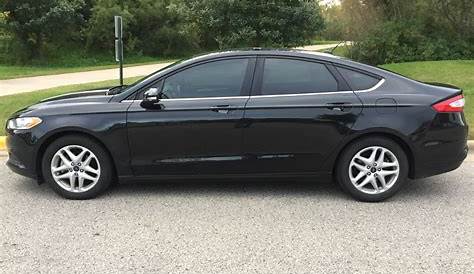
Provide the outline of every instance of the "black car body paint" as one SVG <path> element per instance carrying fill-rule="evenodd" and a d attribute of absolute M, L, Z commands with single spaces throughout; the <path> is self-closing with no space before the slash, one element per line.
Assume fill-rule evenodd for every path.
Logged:
<path fill-rule="evenodd" d="M 67 134 L 81 134 L 89 136 L 103 145 L 111 155 L 119 181 L 156 178 L 237 177 L 331 175 L 341 150 L 358 138 L 372 134 L 385 136 L 394 140 L 404 148 L 410 161 L 410 178 L 420 178 L 456 169 L 467 155 L 467 125 L 463 113 L 437 113 L 431 106 L 435 103 L 463 92 L 456 87 L 425 84 L 373 67 L 325 54 L 317 54 L 298 51 L 250 50 L 246 51 L 231 51 L 206 55 L 180 62 L 157 73 L 115 95 L 105 95 L 106 90 L 70 94 L 49 99 L 15 113 L 11 118 L 37 116 L 44 121 L 30 130 L 7 130 L 8 164 L 11 169 L 23 175 L 41 180 L 40 162 L 45 149 L 54 139 Z M 142 94 L 148 87 L 173 74 L 203 63 L 234 58 L 247 58 L 249 63 L 239 96 L 191 99 L 162 99 L 158 108 L 146 109 L 140 105 Z M 302 60 L 324 64 L 338 82 L 338 91 L 304 94 L 260 95 L 262 67 L 265 58 L 277 58 Z M 377 84 L 367 90 L 353 90 L 350 82 L 340 74 L 339 68 L 348 68 L 377 78 Z"/>

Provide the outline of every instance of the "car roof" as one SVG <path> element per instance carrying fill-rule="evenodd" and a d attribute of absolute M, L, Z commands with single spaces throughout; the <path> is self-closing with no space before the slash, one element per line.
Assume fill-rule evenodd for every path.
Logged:
<path fill-rule="evenodd" d="M 311 51 L 292 49 L 273 49 L 255 48 L 250 49 L 234 49 L 230 50 L 207 53 L 195 56 L 185 61 L 198 61 L 210 59 L 221 58 L 235 56 L 247 56 L 251 55 L 258 56 L 270 56 L 268 55 L 278 56 L 299 57 L 315 59 L 326 61 L 331 61 L 342 60 L 343 58 L 330 54 L 326 53 Z"/>
<path fill-rule="evenodd" d="M 237 49 L 215 52 L 208 53 L 195 56 L 189 59 L 183 60 L 180 63 L 178 67 L 185 66 L 193 63 L 228 57 L 247 56 L 276 56 L 285 57 L 304 58 L 328 62 L 357 69 L 377 75 L 381 77 L 386 77 L 391 73 L 373 66 L 353 61 L 352 60 L 327 53 L 313 51 L 293 49 L 273 49 L 253 48 L 251 49 Z"/>

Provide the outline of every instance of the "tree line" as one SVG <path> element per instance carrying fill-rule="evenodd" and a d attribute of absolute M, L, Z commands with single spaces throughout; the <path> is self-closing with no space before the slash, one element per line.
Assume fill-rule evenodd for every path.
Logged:
<path fill-rule="evenodd" d="M 121 15 L 124 20 L 124 30 L 125 50 L 127 54 L 150 56 L 181 56 L 203 51 L 247 47 L 291 47 L 309 43 L 314 38 L 330 40 L 346 40 L 355 42 L 347 50 L 348 57 L 371 64 L 424 60 L 459 59 L 474 59 L 474 5 L 472 0 L 341 0 L 330 6 L 320 5 L 317 0 L 0 0 L 0 59 L 0 63 L 9 62 L 24 63 L 58 54 L 66 54 L 79 50 L 91 55 L 102 53 L 113 55 L 113 15 Z"/>
<path fill-rule="evenodd" d="M 251 0 L 4 0 L 1 9 L 3 30 L 11 34 L 10 48 L 15 60 L 29 60 L 46 56 L 55 52 L 59 49 L 80 47 L 92 52 L 112 52 L 114 44 L 113 21 L 114 15 L 122 15 L 124 24 L 125 51 L 150 56 L 175 56 L 205 50 L 260 46 L 277 47 L 287 47 L 301 45 L 307 42 L 323 29 L 324 23 L 318 1 L 312 0 L 275 0 L 269 1 L 259 0 L 255 1 Z"/>
<path fill-rule="evenodd" d="M 328 7 L 323 11 L 327 26 L 322 35 L 330 39 L 337 39 L 350 40 L 355 42 L 348 52 L 350 58 L 373 64 L 378 64 L 424 60 L 461 59 L 474 59 L 474 2 L 470 0 L 342 0 L 340 5 Z"/>

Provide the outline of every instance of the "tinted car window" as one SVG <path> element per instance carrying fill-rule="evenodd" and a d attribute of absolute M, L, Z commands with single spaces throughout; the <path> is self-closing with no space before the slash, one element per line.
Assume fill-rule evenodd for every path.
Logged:
<path fill-rule="evenodd" d="M 343 76 L 349 83 L 349 84 L 353 90 L 362 90 L 369 89 L 376 85 L 380 80 L 380 79 L 373 77 L 363 73 L 358 72 L 353 70 L 342 68 L 337 68 Z"/>
<path fill-rule="evenodd" d="M 167 78 L 164 83 L 162 92 L 166 98 L 191 98 L 214 97 L 220 97 L 239 96 L 242 88 L 248 63 L 248 59 L 232 59 L 228 60 L 216 61 L 195 66 L 175 74 Z"/>
<path fill-rule="evenodd" d="M 306 61 L 287 59 L 267 58 L 265 61 L 261 91 L 263 95 L 282 94 L 308 93 L 323 92 L 330 92 L 338 90 L 338 83 L 334 77 L 324 64 Z"/>

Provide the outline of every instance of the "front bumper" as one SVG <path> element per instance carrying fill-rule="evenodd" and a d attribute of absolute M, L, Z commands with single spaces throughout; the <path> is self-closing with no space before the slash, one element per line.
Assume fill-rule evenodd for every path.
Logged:
<path fill-rule="evenodd" d="M 6 143 L 8 155 L 8 159 L 6 165 L 14 172 L 23 176 L 35 179 L 39 179 L 37 172 L 36 157 L 35 148 L 31 141 L 31 134 L 28 132 L 18 132 L 16 133 L 7 131 Z"/>

